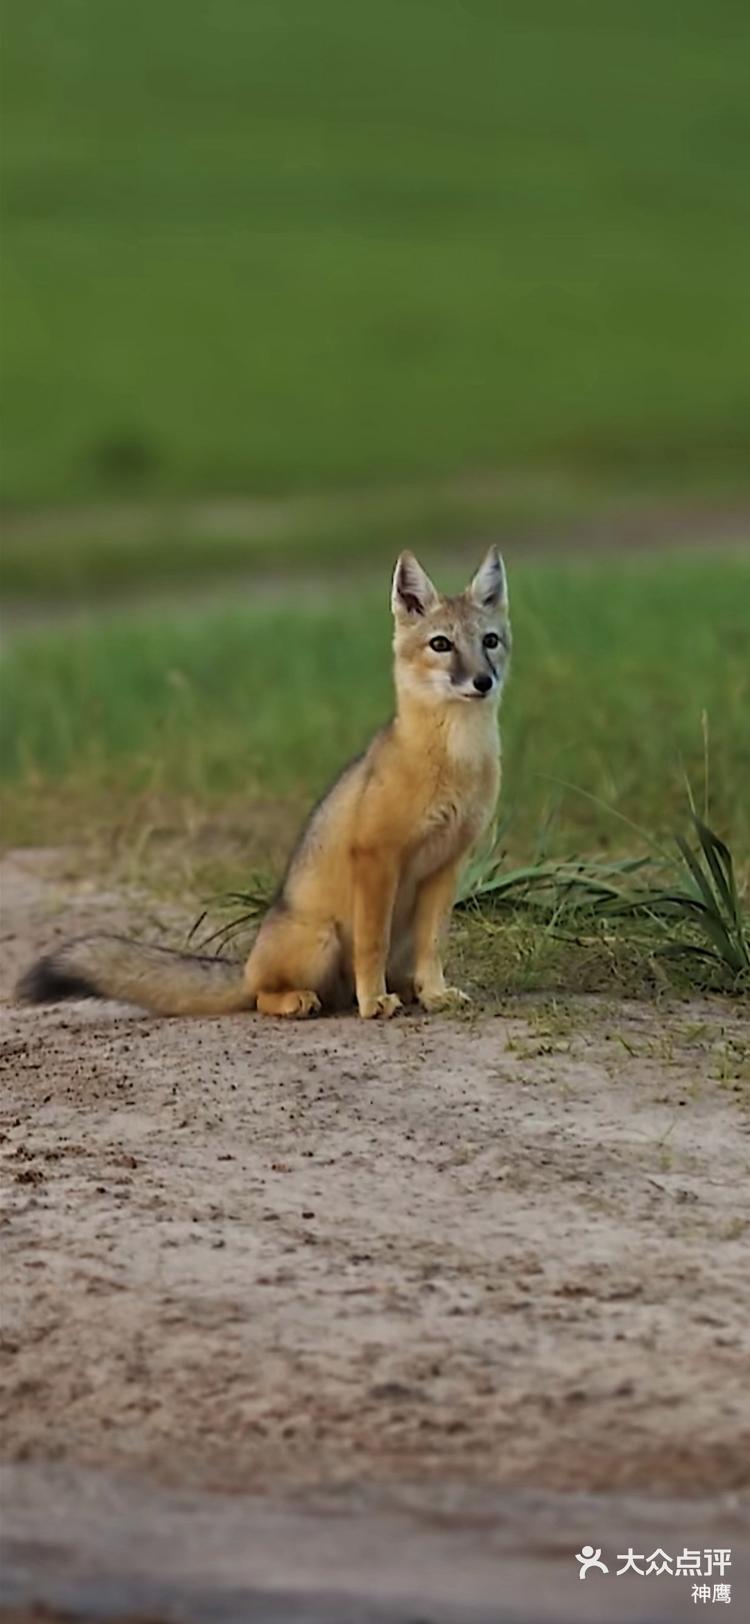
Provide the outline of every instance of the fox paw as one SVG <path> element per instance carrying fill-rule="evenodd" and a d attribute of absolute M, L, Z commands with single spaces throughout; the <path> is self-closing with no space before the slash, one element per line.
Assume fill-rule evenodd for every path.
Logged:
<path fill-rule="evenodd" d="M 376 998 L 359 1000 L 359 1013 L 361 1018 L 366 1019 L 378 1018 L 383 1019 L 389 1019 L 403 1009 L 402 1002 L 396 993 L 388 993 Z"/>
<path fill-rule="evenodd" d="M 429 1013 L 452 1012 L 468 1008 L 472 1002 L 471 998 L 458 987 L 448 986 L 442 989 L 431 992 L 423 990 L 418 993 L 418 1001 L 423 1010 Z"/>
<path fill-rule="evenodd" d="M 288 1003 L 283 1012 L 287 1017 L 302 1019 L 315 1015 L 321 1011 L 321 1001 L 315 992 L 308 990 L 301 990 L 288 994 Z"/>
<path fill-rule="evenodd" d="M 314 991 L 306 989 L 299 990 L 294 989 L 279 993 L 260 991 L 257 996 L 257 1009 L 260 1014 L 293 1019 L 304 1019 L 317 1014 L 321 1009 L 321 1001 Z"/>

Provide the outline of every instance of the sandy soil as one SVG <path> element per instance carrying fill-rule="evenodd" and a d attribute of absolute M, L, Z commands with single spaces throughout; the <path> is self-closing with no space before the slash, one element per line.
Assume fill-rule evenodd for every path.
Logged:
<path fill-rule="evenodd" d="M 165 1023 L 104 1003 L 2 1011 L 2 1452 L 5 1459 L 144 1473 L 157 1482 L 249 1491 L 318 1485 L 462 1481 L 487 1488 L 642 1489 L 694 1494 L 737 1487 L 750 1481 L 749 1345 L 750 1093 L 746 1079 L 748 1027 L 737 1004 L 715 1003 L 612 1006 L 583 1000 L 563 1012 L 515 1001 L 503 1015 L 462 1021 L 411 1016 L 381 1027 L 346 1018 L 292 1026 L 251 1018 Z M 30 956 L 66 933 L 128 924 L 123 900 L 61 885 L 49 855 L 20 852 L 2 864 L 3 993 Z"/>

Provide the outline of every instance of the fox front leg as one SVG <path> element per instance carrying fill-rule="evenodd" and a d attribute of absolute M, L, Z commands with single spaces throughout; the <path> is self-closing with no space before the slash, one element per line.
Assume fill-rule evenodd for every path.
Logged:
<path fill-rule="evenodd" d="M 353 854 L 354 872 L 353 899 L 353 953 L 356 996 L 360 1017 L 365 1018 L 389 1018 L 403 1007 L 397 995 L 387 992 L 385 979 L 393 910 L 397 885 L 396 865 L 385 861 L 381 852 L 360 849 Z"/>
<path fill-rule="evenodd" d="M 415 988 L 418 1001 L 426 1011 L 433 1012 L 468 1004 L 471 1000 L 458 988 L 446 985 L 440 953 L 440 933 L 452 909 L 458 877 L 458 865 L 450 862 L 423 881 L 417 894 L 414 923 L 415 963 Z"/>

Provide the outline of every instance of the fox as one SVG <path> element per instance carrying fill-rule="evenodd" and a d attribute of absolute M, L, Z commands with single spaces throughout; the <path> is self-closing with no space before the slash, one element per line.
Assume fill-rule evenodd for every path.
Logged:
<path fill-rule="evenodd" d="M 446 983 L 441 954 L 442 936 L 453 906 L 461 867 L 492 821 L 500 789 L 501 761 L 498 708 L 508 669 L 511 645 L 507 575 L 500 551 L 493 545 L 464 591 L 456 596 L 441 595 L 413 553 L 405 550 L 397 560 L 392 581 L 394 715 L 359 757 L 347 765 L 307 820 L 245 962 L 184 953 L 104 933 L 69 942 L 35 962 L 18 985 L 21 1000 L 38 1003 L 90 996 L 125 1001 L 162 1016 L 216 1016 L 255 1009 L 261 1015 L 298 1019 L 355 1008 L 363 1019 L 389 1019 L 411 1003 L 430 1013 L 453 1010 L 470 1001 L 462 990 Z"/>

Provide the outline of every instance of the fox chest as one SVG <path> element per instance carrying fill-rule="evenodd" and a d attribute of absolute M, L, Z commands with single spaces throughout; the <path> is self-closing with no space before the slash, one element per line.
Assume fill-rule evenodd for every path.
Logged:
<path fill-rule="evenodd" d="M 415 831 L 415 837 L 405 865 L 405 879 L 408 885 L 418 883 L 448 863 L 460 861 L 485 830 L 493 813 L 499 786 L 499 764 L 496 757 L 474 773 L 468 773 L 426 807 Z"/>

